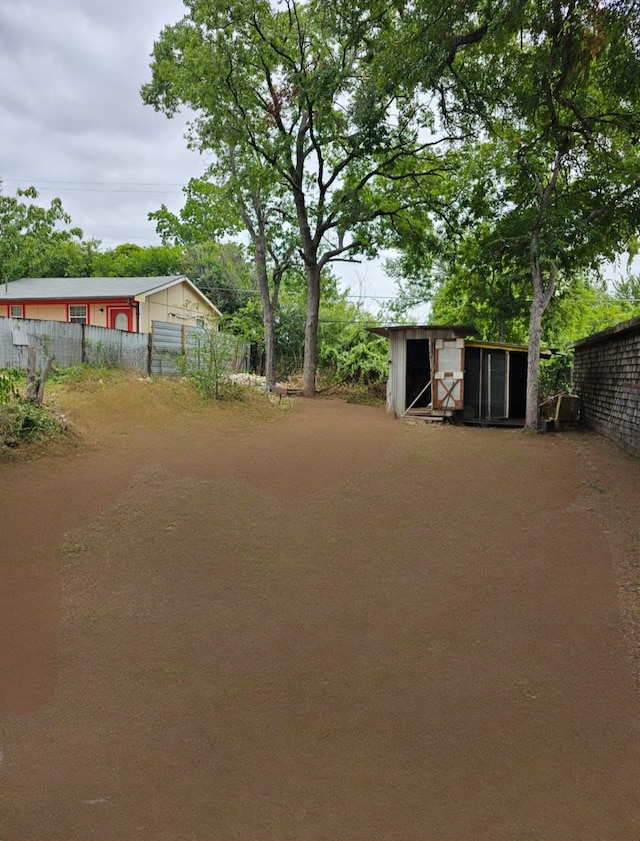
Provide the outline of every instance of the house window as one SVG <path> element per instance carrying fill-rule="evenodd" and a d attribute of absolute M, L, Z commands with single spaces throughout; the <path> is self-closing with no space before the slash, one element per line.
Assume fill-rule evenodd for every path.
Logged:
<path fill-rule="evenodd" d="M 24 318 L 24 310 L 23 305 L 11 305 L 9 313 L 10 317 L 17 318 Z"/>
<path fill-rule="evenodd" d="M 78 323 L 87 324 L 87 305 L 69 305 L 69 322 L 74 322 Z"/>

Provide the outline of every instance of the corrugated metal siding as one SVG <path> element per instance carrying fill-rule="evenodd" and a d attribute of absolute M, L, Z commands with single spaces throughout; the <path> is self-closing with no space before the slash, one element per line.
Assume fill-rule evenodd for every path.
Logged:
<path fill-rule="evenodd" d="M 82 363 L 82 324 L 3 317 L 0 321 L 0 366 L 23 370 L 27 369 L 28 347 L 36 347 L 36 364 L 39 369 L 47 356 L 52 356 L 57 366 L 63 368 Z"/>
<path fill-rule="evenodd" d="M 389 375 L 391 386 L 392 405 L 387 407 L 398 416 L 402 415 L 405 409 L 406 389 L 406 334 L 403 330 L 401 333 L 393 333 L 390 337 L 390 360 Z"/>
<path fill-rule="evenodd" d="M 95 366 L 122 367 L 135 369 L 146 375 L 148 368 L 148 335 L 74 323 L 30 319 L 4 318 L 0 319 L 0 366 L 27 370 L 28 347 L 36 347 L 36 367 L 41 368 L 47 355 L 52 357 L 57 368 L 66 368 L 86 362 Z"/>
<path fill-rule="evenodd" d="M 149 357 L 149 335 L 120 330 L 98 327 L 90 325 L 84 325 L 85 336 L 84 343 L 84 361 L 97 367 L 110 367 L 127 368 L 136 370 L 146 375 L 148 371 Z"/>
<path fill-rule="evenodd" d="M 0 317 L 0 367 L 27 370 L 28 347 L 36 347 L 36 367 L 41 368 L 47 355 L 53 357 L 55 365 L 61 369 L 85 362 L 95 366 L 130 368 L 146 375 L 149 371 L 149 357 L 152 353 L 151 373 L 162 375 L 177 375 L 181 373 L 176 357 L 196 348 L 203 333 L 203 328 L 153 321 L 152 346 L 150 351 L 151 335 L 67 322 Z M 249 346 L 230 337 L 234 347 L 231 369 L 236 372 L 248 371 Z"/>
<path fill-rule="evenodd" d="M 389 335 L 389 377 L 387 389 L 387 410 L 393 412 L 398 416 L 402 416 L 406 408 L 407 344 L 407 340 L 421 339 L 428 340 L 457 338 L 455 329 L 447 327 L 440 328 L 436 327 L 422 328 L 409 327 L 405 329 L 393 330 Z"/>
<path fill-rule="evenodd" d="M 185 353 L 185 338 L 187 328 L 182 325 L 157 321 L 153 321 L 151 336 L 151 360 L 150 371 L 152 375 L 178 375 L 182 373 L 176 358 Z"/>
<path fill-rule="evenodd" d="M 153 321 L 151 336 L 151 373 L 155 375 L 173 376 L 182 374 L 182 368 L 178 358 L 187 354 L 196 354 L 203 338 L 207 331 L 203 328 L 171 323 Z M 228 337 L 233 344 L 233 357 L 230 368 L 233 372 L 243 372 L 248 370 L 249 346 L 245 343 L 239 342 L 232 336 Z"/>

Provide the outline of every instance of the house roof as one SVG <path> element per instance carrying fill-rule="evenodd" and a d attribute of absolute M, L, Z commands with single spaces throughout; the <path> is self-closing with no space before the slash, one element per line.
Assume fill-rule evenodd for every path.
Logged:
<path fill-rule="evenodd" d="M 0 285 L 0 301 L 23 300 L 35 301 L 39 300 L 56 301 L 126 298 L 137 298 L 141 300 L 152 294 L 180 283 L 187 283 L 195 298 L 205 302 L 217 312 L 217 307 L 184 275 L 156 277 L 133 277 L 25 278 Z"/>

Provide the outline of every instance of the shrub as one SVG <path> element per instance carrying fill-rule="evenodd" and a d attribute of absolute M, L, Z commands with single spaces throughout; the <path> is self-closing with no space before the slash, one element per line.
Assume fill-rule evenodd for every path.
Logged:
<path fill-rule="evenodd" d="M 0 406 L 0 446 L 14 447 L 23 442 L 38 440 L 44 437 L 54 436 L 62 432 L 64 428 L 63 424 L 47 410 L 18 398 Z"/>
<path fill-rule="evenodd" d="M 571 392 L 571 382 L 572 354 L 564 353 L 556 353 L 548 359 L 542 359 L 540 363 L 540 400 L 544 399 L 562 392 Z"/>
<path fill-rule="evenodd" d="M 237 342 L 235 336 L 212 329 L 204 329 L 190 336 L 190 345 L 184 355 L 176 357 L 182 372 L 194 385 L 202 398 L 219 400 L 236 398 L 241 391 L 230 379 Z"/>
<path fill-rule="evenodd" d="M 0 369 L 0 406 L 5 405 L 18 398 L 17 383 L 21 380 L 21 375 L 15 369 Z"/>

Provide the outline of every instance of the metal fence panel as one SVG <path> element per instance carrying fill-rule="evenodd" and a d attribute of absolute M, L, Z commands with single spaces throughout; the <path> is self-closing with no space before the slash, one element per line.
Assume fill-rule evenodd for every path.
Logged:
<path fill-rule="evenodd" d="M 123 367 L 135 369 L 146 375 L 148 371 L 148 336 L 146 335 L 76 323 L 1 317 L 0 322 L 0 366 L 27 370 L 28 347 L 36 347 L 36 367 L 41 368 L 47 356 L 52 357 L 57 368 L 66 368 L 86 362 L 94 366 Z"/>
<path fill-rule="evenodd" d="M 157 375 L 181 375 L 183 371 L 179 358 L 186 355 L 197 356 L 202 347 L 208 331 L 204 328 L 178 324 L 153 321 L 152 326 L 151 361 L 150 366 L 151 373 Z M 248 371 L 249 346 L 245 343 L 237 341 L 234 337 L 229 337 L 233 345 L 233 352 L 230 367 L 233 372 Z"/>
<path fill-rule="evenodd" d="M 133 333 L 121 330 L 98 327 L 90 325 L 84 325 L 84 361 L 96 367 L 113 367 L 134 369 L 146 375 L 148 371 L 149 357 L 149 338 L 147 334 Z"/>
<path fill-rule="evenodd" d="M 61 369 L 86 362 L 97 367 L 122 367 L 159 375 L 178 375 L 183 372 L 178 358 L 186 353 L 197 354 L 206 335 L 204 328 L 154 321 L 151 335 L 75 323 L 4 317 L 0 317 L 0 367 L 27 370 L 28 347 L 36 347 L 36 367 L 41 368 L 47 356 L 53 357 L 55 365 Z M 230 364 L 231 370 L 239 372 L 248 370 L 249 346 L 229 337 L 233 345 L 233 358 Z"/>
<path fill-rule="evenodd" d="M 36 367 L 41 368 L 47 355 L 53 357 L 56 365 L 63 368 L 82 363 L 82 324 L 17 318 L 0 318 L 0 366 L 27 370 L 28 347 L 36 347 Z"/>

